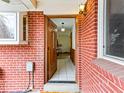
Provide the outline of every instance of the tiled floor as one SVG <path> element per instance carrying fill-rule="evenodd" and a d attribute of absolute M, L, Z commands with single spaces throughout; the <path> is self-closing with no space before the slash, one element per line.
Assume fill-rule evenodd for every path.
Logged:
<path fill-rule="evenodd" d="M 57 63 L 57 68 L 58 68 L 56 72 L 50 80 L 51 81 L 75 81 L 75 67 L 72 62 L 69 56 L 67 55 L 68 56 L 62 55 L 61 54 L 58 58 Z M 65 83 L 46 83 L 44 86 L 44 91 L 50 92 L 54 92 L 59 93 L 59 92 L 68 93 L 80 93 L 80 91 L 78 85 L 75 83 L 67 83 L 63 82 Z"/>
<path fill-rule="evenodd" d="M 75 67 L 71 60 L 69 56 L 65 57 L 64 57 L 60 59 L 61 58 L 57 59 L 57 70 L 55 74 L 53 76 L 49 81 L 75 81 Z"/>

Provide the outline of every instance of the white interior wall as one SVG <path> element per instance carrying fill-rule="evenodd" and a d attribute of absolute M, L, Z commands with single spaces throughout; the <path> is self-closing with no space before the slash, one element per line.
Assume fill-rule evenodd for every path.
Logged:
<path fill-rule="evenodd" d="M 64 22 L 65 23 L 64 28 L 65 26 L 66 30 L 65 32 L 58 31 L 57 33 L 58 41 L 59 44 L 62 44 L 62 52 L 70 52 L 70 48 L 75 49 L 76 49 L 76 31 L 75 18 L 72 18 L 68 19 L 53 19 L 52 21 L 56 24 L 58 28 L 61 28 L 61 24 L 59 23 Z M 72 32 L 72 39 L 71 38 L 70 34 L 71 35 Z M 71 46 L 71 42 L 72 40 L 72 45 Z"/>
<path fill-rule="evenodd" d="M 72 28 L 72 49 L 75 49 L 76 47 L 76 31 L 75 20 Z"/>
<path fill-rule="evenodd" d="M 62 44 L 62 49 L 61 47 L 62 51 L 63 52 L 70 52 L 70 46 L 71 48 L 70 40 L 71 42 L 70 35 L 71 31 L 66 30 L 68 31 L 64 32 L 58 31 L 57 34 L 57 39 L 59 44 Z"/>

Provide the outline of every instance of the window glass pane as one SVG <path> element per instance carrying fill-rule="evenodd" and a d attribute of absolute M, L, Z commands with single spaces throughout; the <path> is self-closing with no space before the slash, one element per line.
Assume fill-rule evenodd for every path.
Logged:
<path fill-rule="evenodd" d="M 7 13 L 3 12 L 0 12 L 0 40 L 5 40 L 3 39 L 8 40 L 6 39 L 12 40 L 10 39 L 15 40 L 16 38 L 16 34 L 15 36 L 16 32 L 16 25 L 17 27 L 16 22 L 17 22 L 16 17 L 16 13 L 9 13 L 5 12 Z"/>
<path fill-rule="evenodd" d="M 124 57 L 124 0 L 105 0 L 107 1 L 106 16 L 106 43 L 105 41 L 106 45 L 105 43 L 106 46 L 105 51 L 106 49 L 106 54 L 109 55 L 120 57 Z"/>

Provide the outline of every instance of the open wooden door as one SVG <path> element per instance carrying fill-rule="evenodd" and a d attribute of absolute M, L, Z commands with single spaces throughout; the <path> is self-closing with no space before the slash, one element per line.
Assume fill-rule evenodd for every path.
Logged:
<path fill-rule="evenodd" d="M 55 31 L 55 30 L 57 26 L 47 17 L 46 18 L 46 38 L 45 36 L 46 40 L 46 47 L 45 45 L 47 54 L 44 56 L 47 56 L 46 61 L 46 66 L 45 64 L 46 68 L 44 69 L 46 69 L 45 74 L 46 72 L 47 77 L 46 75 L 45 78 L 46 80 L 44 81 L 48 82 L 48 81 L 53 75 L 56 71 L 57 69 L 57 55 L 56 51 L 57 45 L 57 35 Z"/>

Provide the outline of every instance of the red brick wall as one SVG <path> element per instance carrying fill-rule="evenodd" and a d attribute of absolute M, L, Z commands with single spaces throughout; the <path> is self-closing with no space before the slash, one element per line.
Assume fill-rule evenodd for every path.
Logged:
<path fill-rule="evenodd" d="M 30 12 L 28 13 L 29 23 L 29 45 L 22 45 L 0 46 L 0 91 L 21 91 L 26 89 L 28 84 L 28 74 L 26 71 L 25 65 L 27 61 L 31 61 L 35 63 L 34 79 L 35 83 L 35 88 L 43 89 L 44 75 L 44 16 L 42 12 Z"/>
<path fill-rule="evenodd" d="M 82 15 L 82 14 L 78 16 L 78 25 L 77 40 L 77 66 L 78 82 L 80 86 L 80 88 L 85 89 L 84 87 L 86 86 L 87 88 L 87 84 L 84 84 L 84 80 L 85 82 L 90 78 L 85 79 L 87 78 L 84 79 L 84 77 L 88 77 L 87 72 L 89 67 L 87 66 L 92 63 L 90 62 L 95 59 L 96 59 L 97 53 L 97 0 L 88 0 L 87 13 L 87 15 L 86 16 Z M 86 70 L 85 71 L 84 66 L 86 66 Z"/>
<path fill-rule="evenodd" d="M 77 49 L 76 53 L 77 63 L 77 74 L 78 84 L 80 85 L 80 89 L 84 92 L 82 93 L 122 93 L 122 92 L 124 88 L 124 82 L 120 82 L 122 81 L 118 79 L 119 78 L 114 76 L 110 73 L 109 73 L 102 68 L 94 64 L 93 65 L 93 60 L 95 60 L 97 56 L 97 11 L 98 1 L 96 0 L 88 0 L 87 13 L 87 15 L 86 16 L 82 15 L 79 15 L 78 18 L 78 25 L 77 40 Z"/>

